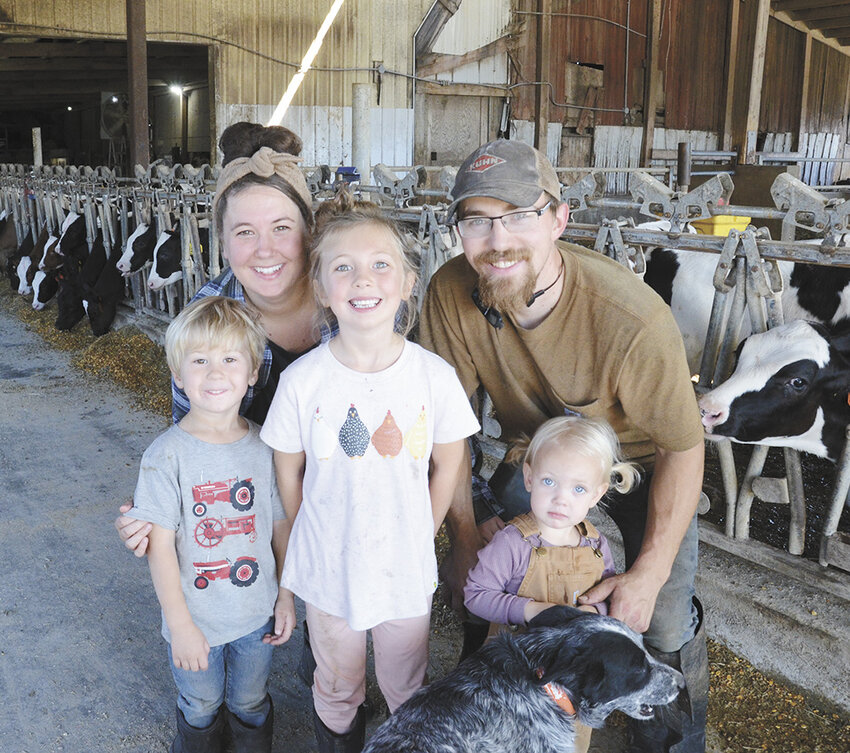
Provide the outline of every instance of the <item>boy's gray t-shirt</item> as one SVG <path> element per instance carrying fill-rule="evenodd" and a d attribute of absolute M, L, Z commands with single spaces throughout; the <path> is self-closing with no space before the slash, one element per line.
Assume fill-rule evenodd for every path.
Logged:
<path fill-rule="evenodd" d="M 241 440 L 227 444 L 212 444 L 198 439 L 175 425 L 156 439 L 144 452 L 130 516 L 176 531 L 176 545 L 182 589 L 192 618 L 211 646 L 228 643 L 262 627 L 272 615 L 278 589 L 276 566 L 271 544 L 273 521 L 285 518 L 275 479 L 272 450 L 259 439 L 259 426 L 249 421 L 249 432 Z M 163 617 L 161 634 L 170 642 L 169 630 Z"/>

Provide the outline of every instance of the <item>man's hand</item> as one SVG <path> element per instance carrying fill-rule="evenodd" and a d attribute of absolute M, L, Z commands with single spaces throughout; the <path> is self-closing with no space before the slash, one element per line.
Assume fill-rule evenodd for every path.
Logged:
<path fill-rule="evenodd" d="M 605 579 L 579 597 L 579 605 L 591 604 L 608 601 L 609 615 L 624 622 L 638 633 L 643 633 L 648 629 L 654 610 L 657 597 L 664 581 L 659 581 L 650 575 L 635 574 L 634 569 L 622 574 Z"/>
<path fill-rule="evenodd" d="M 146 555 L 149 542 L 148 536 L 152 528 L 152 523 L 125 516 L 133 507 L 132 500 L 120 506 L 119 511 L 123 514 L 115 519 L 115 526 L 126 547 L 132 551 L 136 557 L 142 557 Z"/>
<path fill-rule="evenodd" d="M 505 527 L 505 523 L 497 514 L 477 526 L 479 534 L 480 534 L 485 544 L 489 543 L 497 532 Z"/>

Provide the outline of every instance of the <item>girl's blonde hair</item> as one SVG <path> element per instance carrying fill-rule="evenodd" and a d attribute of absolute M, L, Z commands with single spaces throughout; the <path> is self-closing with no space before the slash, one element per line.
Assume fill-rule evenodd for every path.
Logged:
<path fill-rule="evenodd" d="M 248 353 L 252 370 L 258 369 L 262 363 L 267 340 L 265 331 L 259 322 L 259 314 L 242 302 L 222 296 L 211 296 L 194 301 L 186 306 L 168 326 L 165 337 L 166 362 L 173 373 L 179 374 L 181 364 L 186 354 L 198 346 L 232 347 L 243 349 Z"/>
<path fill-rule="evenodd" d="M 611 488 L 620 493 L 625 493 L 631 490 L 639 480 L 640 469 L 636 464 L 623 460 L 621 456 L 618 438 L 608 423 L 602 420 L 575 416 L 564 416 L 551 419 L 541 425 L 530 440 L 524 435 L 512 447 L 506 457 L 507 461 L 515 464 L 526 463 L 533 467 L 536 456 L 545 448 L 556 443 L 559 447 L 573 449 L 579 454 L 599 461 L 601 474 Z"/>
<path fill-rule="evenodd" d="M 414 283 L 412 291 L 407 301 L 403 301 L 396 322 L 396 331 L 406 337 L 413 328 L 416 316 L 415 300 L 418 296 L 419 276 L 419 258 L 414 252 L 411 240 L 397 223 L 372 202 L 356 200 L 344 186 L 334 198 L 322 203 L 315 212 L 315 229 L 308 255 L 309 273 L 315 287 L 321 285 L 322 251 L 326 244 L 344 232 L 365 225 L 370 225 L 383 230 L 388 234 L 397 249 L 405 276 L 413 275 Z M 325 324 L 332 329 L 336 324 L 336 318 L 330 308 L 323 306 L 317 298 L 320 314 L 319 324 Z"/>

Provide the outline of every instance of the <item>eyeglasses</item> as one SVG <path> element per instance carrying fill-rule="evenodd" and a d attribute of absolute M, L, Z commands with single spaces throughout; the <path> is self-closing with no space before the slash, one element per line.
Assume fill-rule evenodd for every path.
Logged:
<path fill-rule="evenodd" d="M 500 220 L 504 228 L 511 233 L 520 233 L 533 227 L 538 219 L 552 204 L 551 199 L 543 207 L 511 212 L 497 217 L 475 216 L 457 220 L 456 224 L 461 238 L 482 238 L 491 234 L 494 220 Z"/>

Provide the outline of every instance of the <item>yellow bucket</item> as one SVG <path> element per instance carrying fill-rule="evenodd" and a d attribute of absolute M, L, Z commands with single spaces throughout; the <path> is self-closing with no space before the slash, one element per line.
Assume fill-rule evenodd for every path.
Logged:
<path fill-rule="evenodd" d="M 716 215 L 706 219 L 692 221 L 691 224 L 698 234 L 702 234 L 720 236 L 728 236 L 731 230 L 737 230 L 743 232 L 751 222 L 751 218 L 744 216 L 720 215 Z"/>

